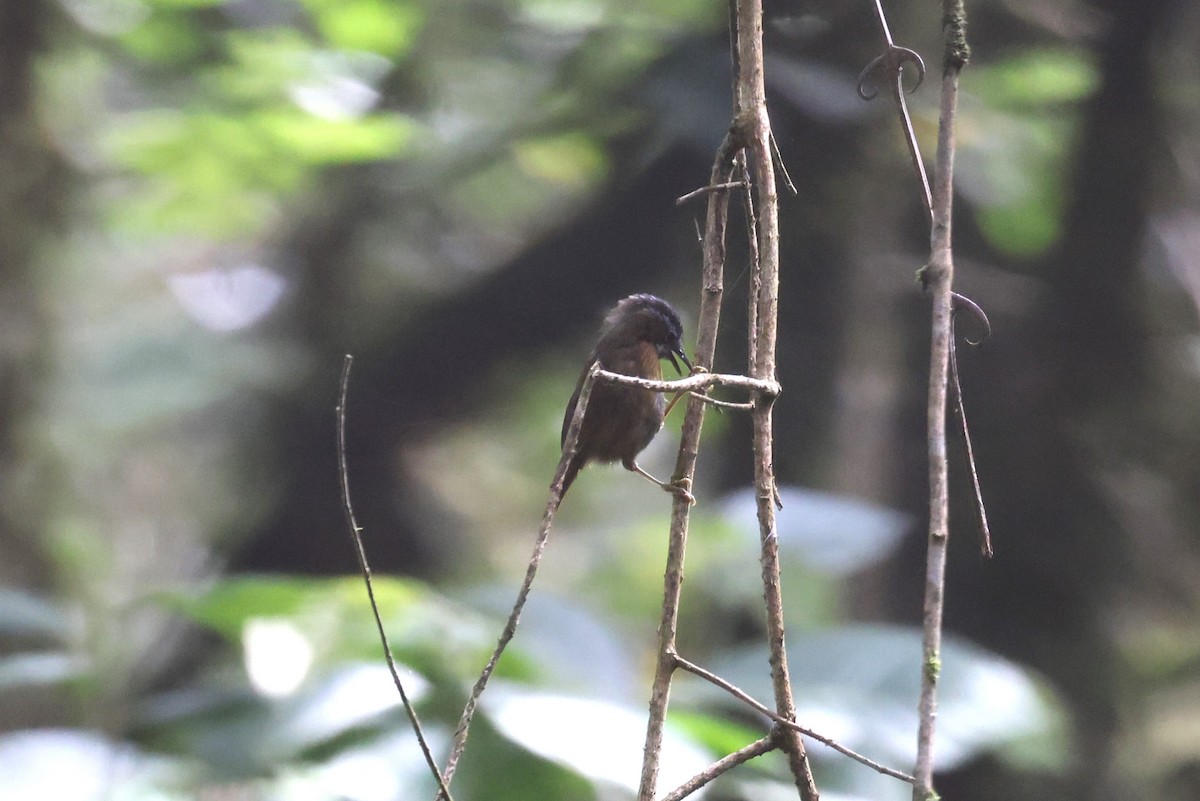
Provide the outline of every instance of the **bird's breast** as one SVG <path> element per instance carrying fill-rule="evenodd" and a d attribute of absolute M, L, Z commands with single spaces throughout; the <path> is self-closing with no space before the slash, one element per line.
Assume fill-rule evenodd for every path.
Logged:
<path fill-rule="evenodd" d="M 601 382 L 594 387 L 580 439 L 585 443 L 589 457 L 601 461 L 612 461 L 632 459 L 651 441 L 662 425 L 665 402 L 661 394 L 635 387 L 613 385 Z M 600 356 L 602 366 L 609 371 L 654 380 L 661 380 L 662 372 L 656 349 L 651 344 L 639 342 L 635 345 L 615 349 Z"/>

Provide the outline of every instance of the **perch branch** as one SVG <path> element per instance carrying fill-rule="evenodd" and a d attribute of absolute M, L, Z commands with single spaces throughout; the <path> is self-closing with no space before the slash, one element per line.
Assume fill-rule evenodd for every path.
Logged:
<path fill-rule="evenodd" d="M 757 394 L 773 397 L 780 393 L 780 385 L 773 380 L 762 380 L 740 375 L 713 373 L 709 372 L 702 366 L 698 366 L 696 372 L 689 376 L 678 380 L 668 381 L 655 380 L 606 371 L 601 369 L 597 373 L 598 380 L 665 393 L 697 391 L 716 385 L 747 389 Z"/>

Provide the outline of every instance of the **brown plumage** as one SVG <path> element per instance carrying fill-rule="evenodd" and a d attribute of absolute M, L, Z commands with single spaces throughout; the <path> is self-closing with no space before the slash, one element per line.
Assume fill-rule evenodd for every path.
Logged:
<path fill-rule="evenodd" d="M 579 472 L 589 462 L 620 462 L 627 469 L 643 476 L 668 491 L 695 501 L 685 489 L 656 479 L 637 465 L 636 458 L 662 427 L 665 405 L 663 394 L 634 387 L 621 386 L 601 381 L 593 386 L 577 443 L 576 453 L 566 471 L 563 486 L 564 495 Z M 655 380 L 662 380 L 661 359 L 667 359 L 681 372 L 676 357 L 691 369 L 681 343 L 682 329 L 678 315 L 668 303 L 652 295 L 636 294 L 623 299 L 606 317 L 597 343 L 585 366 L 565 412 L 561 443 L 565 444 L 567 432 L 574 414 L 581 387 L 593 364 L 598 361 L 603 370 Z"/>

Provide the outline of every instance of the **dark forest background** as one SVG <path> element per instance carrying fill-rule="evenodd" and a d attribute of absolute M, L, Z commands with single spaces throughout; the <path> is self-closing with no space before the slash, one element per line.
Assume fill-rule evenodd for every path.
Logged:
<path fill-rule="evenodd" d="M 338 502 L 333 413 L 343 353 L 357 357 L 348 410 L 351 481 L 390 632 L 440 754 L 522 574 L 556 462 L 562 411 L 604 311 L 629 292 L 656 292 L 682 310 L 689 350 L 700 293 L 696 206 L 674 200 L 704 183 L 730 111 L 724 4 L 700 0 L 0 0 L 0 797 L 20 799 L 412 799 L 433 793 L 383 667 Z M 943 798 L 1183 801 L 1200 794 L 1200 4 L 1184 0 L 975 0 L 967 3 L 974 56 L 962 79 L 955 223 L 958 287 L 991 314 L 993 337 L 958 357 L 997 557 L 979 558 L 969 482 L 956 444 L 939 785 Z M 929 307 L 914 279 L 928 252 L 928 226 L 888 94 L 864 103 L 854 81 L 883 43 L 870 2 L 767 2 L 768 89 L 775 137 L 799 193 L 782 197 L 778 452 L 791 658 L 802 722 L 884 762 L 908 769 L 914 747 L 926 494 L 924 419 Z M 590 468 L 567 498 L 530 606 L 454 785 L 461 799 L 625 799 L 640 761 L 669 498 L 623 470 Z M 687 655 L 767 699 L 747 420 L 714 413 L 704 433 L 680 642 Z M 761 735 L 765 724 L 703 685 L 679 679 L 665 782 Z M 907 799 L 909 788 L 818 748 L 815 779 L 829 798 Z M 936 3 L 885 3 L 897 42 L 921 52 L 936 79 L 941 27 Z M 745 254 L 733 247 L 718 369 L 743 371 Z M 738 770 L 708 791 L 710 801 L 795 797 L 770 759 Z M 937 80 L 911 95 L 917 134 L 932 157 Z M 670 472 L 678 412 L 642 461 L 653 472 Z"/>

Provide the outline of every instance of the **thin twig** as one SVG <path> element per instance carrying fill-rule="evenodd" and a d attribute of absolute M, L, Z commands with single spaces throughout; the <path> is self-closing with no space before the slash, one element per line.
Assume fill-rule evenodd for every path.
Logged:
<path fill-rule="evenodd" d="M 425 760 L 442 794 L 448 801 L 452 801 L 448 786 L 448 780 L 439 770 L 425 736 L 416 711 L 407 694 L 397 668 L 374 592 L 369 564 L 361 537 L 362 529 L 358 526 L 352 506 L 348 472 L 345 428 L 349 378 L 353 359 L 352 355 L 346 354 L 341 377 L 339 399 L 336 409 L 338 466 L 343 509 L 347 525 L 356 553 L 388 668 L 412 727 Z"/>
<path fill-rule="evenodd" d="M 784 184 L 792 195 L 798 195 L 798 191 L 795 186 L 787 169 L 780 151 L 773 131 L 771 131 L 769 139 L 773 155 L 779 168 Z"/>
<path fill-rule="evenodd" d="M 675 658 L 678 667 L 703 679 L 724 690 L 728 693 L 769 718 L 778 725 L 792 729 L 833 749 L 854 760 L 878 772 L 911 784 L 915 781 L 914 777 L 879 763 L 815 731 L 800 725 L 793 720 L 786 719 L 739 688 L 721 677 L 691 662 L 676 654 Z"/>
<path fill-rule="evenodd" d="M 953 310 L 956 315 L 955 320 L 957 324 L 957 314 L 961 311 L 966 311 L 978 324 L 983 332 L 976 340 L 964 335 L 966 342 L 973 346 L 979 346 L 991 336 L 991 324 L 987 315 L 979 305 L 969 298 L 955 291 L 952 294 Z"/>
<path fill-rule="evenodd" d="M 745 223 L 748 262 L 752 267 L 751 271 L 750 290 L 747 295 L 747 325 L 748 329 L 747 346 L 747 363 L 753 363 L 758 341 L 758 298 L 761 287 L 762 278 L 757 266 L 759 262 L 757 210 L 755 205 L 749 169 L 747 165 L 744 150 L 739 156 L 736 164 L 738 173 L 745 188 L 742 194 Z"/>
<path fill-rule="evenodd" d="M 649 379 L 601 370 L 597 374 L 598 380 L 665 393 L 688 392 L 700 390 L 716 385 L 746 389 L 758 395 L 774 398 L 780 391 L 780 385 L 772 380 L 763 380 L 741 375 L 714 373 L 709 372 L 701 366 L 693 374 L 681 379 L 670 381 Z"/>
<path fill-rule="evenodd" d="M 975 506 L 980 536 L 980 544 L 981 554 L 986 558 L 993 558 L 993 552 L 985 507 L 982 495 L 981 485 L 976 466 L 969 426 L 967 421 L 958 367 L 955 341 L 951 336 L 949 360 L 951 387 L 955 405 L 955 410 L 959 419 L 967 456 L 968 468 L 971 476 L 975 498 Z"/>
<path fill-rule="evenodd" d="M 937 706 L 937 690 L 941 672 L 941 647 L 945 584 L 945 572 L 949 530 L 948 475 L 946 436 L 947 386 L 953 329 L 952 312 L 953 257 L 951 232 L 955 143 L 954 131 L 959 74 L 966 60 L 965 17 L 962 0 L 943 0 L 944 57 L 939 116 L 938 144 L 932 205 L 931 258 L 926 270 L 932 296 L 932 334 L 927 416 L 930 495 L 930 513 L 922 620 L 923 638 L 917 753 L 913 801 L 927 801 L 935 796 L 933 785 L 934 760 L 933 747 Z"/>
<path fill-rule="evenodd" d="M 696 189 L 681 196 L 676 199 L 676 205 L 681 206 L 688 202 L 713 192 L 724 191 L 739 188 L 742 183 L 734 181 L 720 182 L 722 183 L 710 184 Z"/>
<path fill-rule="evenodd" d="M 768 735 L 743 747 L 712 764 L 663 797 L 662 801 L 680 801 L 731 769 L 752 759 L 774 750 L 777 746 L 774 736 Z"/>
<path fill-rule="evenodd" d="M 754 402 L 736 402 L 720 400 L 699 392 L 688 392 L 689 395 L 697 398 L 704 403 L 718 408 L 741 411 L 752 411 L 754 407 Z"/>
<path fill-rule="evenodd" d="M 923 61 L 915 51 L 898 46 L 893 41 L 881 0 L 875 0 L 876 15 L 880 24 L 885 44 L 885 52 L 870 62 L 860 75 L 857 86 L 858 94 L 865 100 L 872 100 L 878 92 L 867 88 L 867 83 L 876 72 L 881 73 L 888 80 L 904 134 L 912 165 L 920 183 L 924 206 L 930 214 L 932 209 L 932 195 L 929 182 L 905 97 L 903 82 L 903 66 L 910 63 L 917 69 L 917 80 L 910 92 L 916 90 L 923 80 L 925 69 Z"/>
<path fill-rule="evenodd" d="M 732 402 L 713 398 L 700 391 L 676 392 L 668 402 L 664 410 L 664 417 L 668 415 L 682 397 L 693 397 L 708 405 L 723 409 L 742 411 L 752 411 L 754 407 L 753 402 Z"/>
<path fill-rule="evenodd" d="M 591 392 L 600 370 L 597 363 L 591 369 L 581 387 L 575 411 L 568 429 L 562 453 L 550 491 L 550 495 L 524 579 L 504 628 L 492 654 L 471 691 L 455 731 L 452 750 L 445 769 L 446 783 L 451 780 L 466 745 L 469 727 L 481 696 L 504 650 L 515 634 L 523 608 L 526 602 L 548 539 L 554 517 L 561 503 L 563 492 L 563 481 L 569 464 L 576 452 L 579 433 Z"/>

